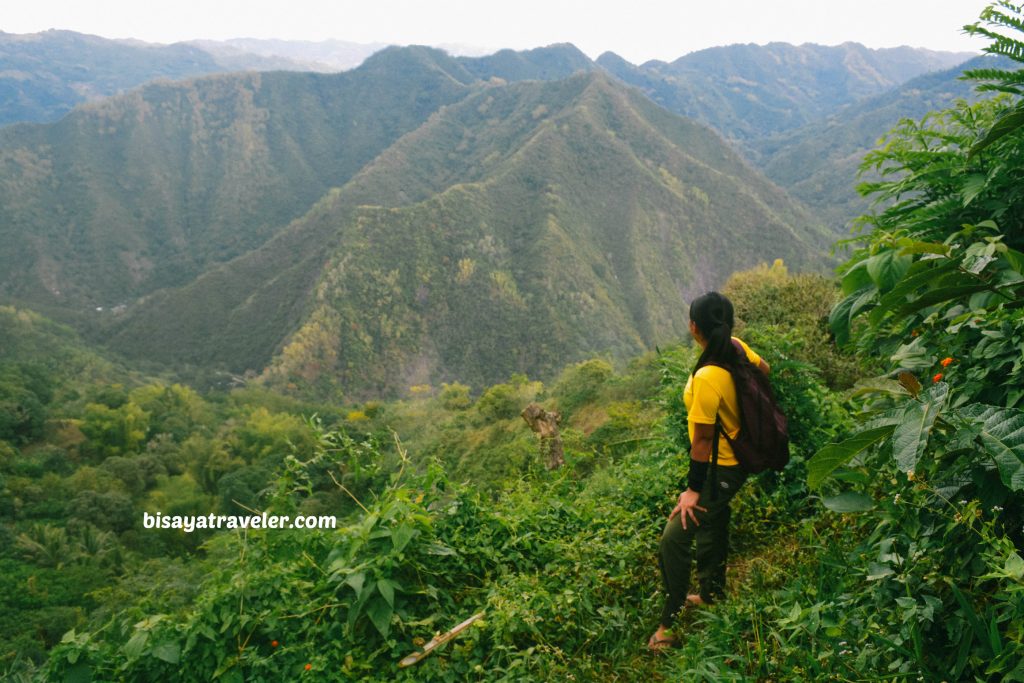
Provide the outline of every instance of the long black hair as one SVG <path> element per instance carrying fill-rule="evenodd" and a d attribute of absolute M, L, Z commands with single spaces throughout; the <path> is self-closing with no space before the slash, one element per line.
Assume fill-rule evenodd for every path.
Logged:
<path fill-rule="evenodd" d="M 717 292 L 712 291 L 698 297 L 691 302 L 689 310 L 690 321 L 694 322 L 707 344 L 696 364 L 694 371 L 709 363 L 733 366 L 738 360 L 738 354 L 732 342 L 732 332 L 734 324 L 734 308 L 728 298 Z"/>

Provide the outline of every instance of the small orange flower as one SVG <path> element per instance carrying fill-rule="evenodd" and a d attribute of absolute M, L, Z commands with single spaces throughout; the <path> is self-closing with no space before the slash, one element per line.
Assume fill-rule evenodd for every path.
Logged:
<path fill-rule="evenodd" d="M 936 383 L 942 380 L 944 376 L 943 373 L 937 373 L 933 378 L 933 383 Z"/>
<path fill-rule="evenodd" d="M 307 671 L 311 670 L 312 666 L 310 663 L 306 663 L 304 668 Z"/>
<path fill-rule="evenodd" d="M 916 337 L 920 335 L 919 331 L 915 329 L 911 332 L 911 336 L 914 337 Z"/>
<path fill-rule="evenodd" d="M 941 365 L 944 367 L 948 367 L 948 366 L 955 361 L 952 357 L 946 357 L 941 361 Z"/>
<path fill-rule="evenodd" d="M 271 646 L 275 648 L 278 647 L 279 643 L 277 640 L 272 640 L 271 645 Z"/>

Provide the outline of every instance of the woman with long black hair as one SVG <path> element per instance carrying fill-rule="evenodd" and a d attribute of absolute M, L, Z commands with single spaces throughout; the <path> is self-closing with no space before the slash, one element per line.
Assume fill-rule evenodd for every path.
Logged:
<path fill-rule="evenodd" d="M 729 370 L 737 364 L 741 350 L 750 363 L 766 374 L 770 372 L 768 364 L 742 341 L 732 336 L 734 316 L 732 303 L 722 294 L 710 292 L 692 301 L 690 307 L 690 333 L 703 350 L 683 392 L 688 416 L 688 431 L 691 442 L 690 465 L 686 486 L 670 514 L 661 538 L 659 562 L 664 586 L 667 595 L 657 631 L 650 638 L 649 647 L 654 650 L 677 646 L 681 640 L 671 629 L 678 613 L 685 604 L 709 604 L 724 593 L 731 500 L 748 476 L 737 460 L 729 442 L 739 431 L 739 406 L 735 384 Z M 700 592 L 689 594 L 691 566 L 695 555 Z M 718 456 L 714 476 L 709 476 L 710 462 L 716 435 Z"/>

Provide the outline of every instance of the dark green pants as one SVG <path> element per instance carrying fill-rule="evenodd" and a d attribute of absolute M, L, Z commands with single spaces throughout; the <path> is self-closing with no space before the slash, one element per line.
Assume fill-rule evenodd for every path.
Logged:
<path fill-rule="evenodd" d="M 711 494 L 712 478 L 710 472 L 698 504 L 707 512 L 695 510 L 699 525 L 688 519 L 687 528 L 683 529 L 679 513 L 666 523 L 661 540 L 659 562 L 664 586 L 667 596 L 660 623 L 667 628 L 672 626 L 675 617 L 684 604 L 689 591 L 691 567 L 695 555 L 701 598 L 706 602 L 712 602 L 724 592 L 730 516 L 730 502 L 746 479 L 747 473 L 739 466 L 728 467 L 717 466 L 717 498 L 713 500 Z M 695 539 L 697 552 L 692 551 Z"/>

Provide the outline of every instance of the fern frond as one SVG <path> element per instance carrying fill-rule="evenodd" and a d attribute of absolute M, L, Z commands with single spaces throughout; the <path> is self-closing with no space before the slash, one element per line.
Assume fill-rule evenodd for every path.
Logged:
<path fill-rule="evenodd" d="M 1024 94 L 1024 90 L 1013 86 L 1009 86 L 998 84 L 984 84 L 976 86 L 976 90 L 980 92 L 1000 92 L 1015 95 L 1020 95 Z"/>
<path fill-rule="evenodd" d="M 1016 6 L 1006 2 L 1000 2 L 983 10 L 980 16 L 984 20 L 990 23 L 1013 29 L 1024 33 L 1024 19 L 1009 15 L 994 8 L 999 5 L 1008 11 L 1021 16 L 1023 6 Z"/>
<path fill-rule="evenodd" d="M 1019 83 L 1024 84 L 1024 69 L 1015 71 L 987 68 L 965 70 L 962 74 L 961 78 L 967 80 L 975 80 L 996 81 L 1005 84 Z"/>

